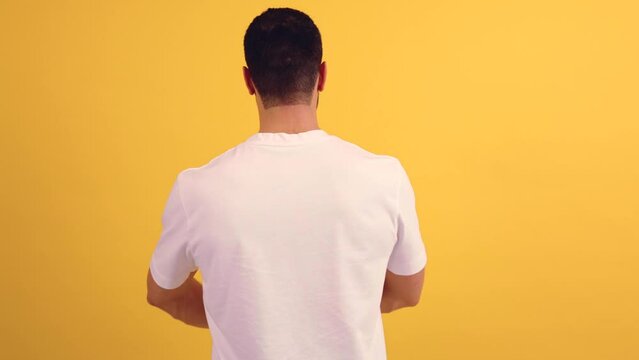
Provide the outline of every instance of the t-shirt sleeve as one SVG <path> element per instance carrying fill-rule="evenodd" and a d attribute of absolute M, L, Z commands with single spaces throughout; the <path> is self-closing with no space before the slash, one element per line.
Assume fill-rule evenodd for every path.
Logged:
<path fill-rule="evenodd" d="M 161 218 L 162 226 L 162 232 L 152 255 L 150 263 L 150 269 L 152 277 L 159 286 L 166 289 L 173 289 L 178 287 L 183 284 L 191 272 L 197 269 L 190 253 L 189 244 L 191 234 L 188 219 L 181 196 L 180 183 L 180 179 L 182 172 L 176 178 L 171 189 Z"/>
<path fill-rule="evenodd" d="M 421 236 L 419 222 L 416 209 L 415 195 L 409 178 L 403 166 L 399 162 L 399 178 L 397 204 L 397 239 L 393 249 L 387 266 L 388 270 L 397 275 L 412 275 L 420 271 L 425 267 L 427 260 L 426 249 Z"/>

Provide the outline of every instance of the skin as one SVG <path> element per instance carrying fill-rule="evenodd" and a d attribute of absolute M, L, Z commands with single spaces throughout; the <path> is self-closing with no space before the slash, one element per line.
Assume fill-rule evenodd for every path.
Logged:
<path fill-rule="evenodd" d="M 258 111 L 260 127 L 259 132 L 277 132 L 296 133 L 319 129 L 317 118 L 317 110 L 319 98 L 319 92 L 324 90 L 326 78 L 326 63 L 325 61 L 320 64 L 318 69 L 319 75 L 316 80 L 310 103 L 311 104 L 301 104 L 276 106 L 265 109 L 260 95 L 251 78 L 249 70 L 246 66 L 242 67 L 245 84 L 250 95 L 255 95 Z"/>
<path fill-rule="evenodd" d="M 255 95 L 259 118 L 260 132 L 275 132 L 296 133 L 319 129 L 317 118 L 317 110 L 319 99 L 319 92 L 324 90 L 326 78 L 326 61 L 319 65 L 318 74 L 309 104 L 282 105 L 265 108 L 262 99 L 251 78 L 249 70 L 246 66 L 242 67 L 245 84 L 250 95 Z M 208 328 L 202 294 L 203 292 L 201 283 L 193 277 L 196 272 L 192 272 L 182 285 L 174 289 L 165 289 L 159 286 L 154 280 L 149 269 L 147 273 L 147 303 L 166 312 L 176 319 L 186 324 L 202 328 Z M 400 276 L 387 272 L 380 309 L 384 314 L 403 307 L 409 307 L 417 304 L 421 288 L 413 290 L 409 293 L 402 289 L 423 281 L 423 271 L 412 277 Z"/>
<path fill-rule="evenodd" d="M 154 280 L 149 269 L 147 273 L 147 302 L 151 305 L 160 309 L 171 315 L 174 318 L 186 324 L 202 328 L 208 328 L 208 323 L 206 318 L 205 309 L 203 301 L 203 291 L 201 283 L 194 278 L 196 271 L 192 272 L 184 283 L 177 288 L 173 289 L 165 289 L 159 286 Z"/>
<path fill-rule="evenodd" d="M 421 271 L 412 275 L 397 275 L 387 270 L 380 307 L 382 313 L 389 313 L 398 309 L 406 307 L 411 307 L 415 306 L 419 303 L 424 282 L 425 274 L 425 266 Z"/>

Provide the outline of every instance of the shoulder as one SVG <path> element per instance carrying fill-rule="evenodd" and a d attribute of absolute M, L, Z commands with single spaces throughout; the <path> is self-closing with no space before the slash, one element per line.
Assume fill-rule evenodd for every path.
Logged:
<path fill-rule="evenodd" d="M 177 176 L 177 181 L 181 184 L 182 188 L 192 188 L 198 183 L 203 181 L 206 182 L 208 178 L 209 180 L 211 175 L 215 173 L 219 174 L 219 169 L 225 167 L 233 159 L 240 148 L 240 144 L 226 150 L 222 153 L 212 158 L 207 162 L 198 166 L 187 167 L 180 171 Z"/>
<path fill-rule="evenodd" d="M 377 153 L 369 150 L 355 143 L 349 141 L 337 136 L 333 135 L 339 151 L 341 151 L 345 154 L 349 154 L 357 158 L 371 160 L 381 164 L 386 164 L 389 166 L 396 166 L 399 164 L 399 160 L 394 156 L 387 154 Z"/>

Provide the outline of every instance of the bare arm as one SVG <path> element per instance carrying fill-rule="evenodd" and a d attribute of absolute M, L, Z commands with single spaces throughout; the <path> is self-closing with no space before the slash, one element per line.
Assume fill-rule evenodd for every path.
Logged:
<path fill-rule="evenodd" d="M 149 270 L 147 277 L 147 289 L 148 287 L 147 299 L 148 303 L 163 310 L 169 314 L 174 318 L 190 325 L 202 328 L 208 328 L 203 299 L 203 292 L 202 285 L 194 278 L 195 272 L 192 272 L 185 282 L 176 289 L 166 289 L 159 287 L 152 277 Z"/>
<path fill-rule="evenodd" d="M 424 279 L 425 268 L 416 274 L 405 276 L 395 274 L 387 270 L 380 307 L 381 313 L 389 313 L 398 309 L 406 307 L 412 307 L 417 305 L 421 295 Z"/>

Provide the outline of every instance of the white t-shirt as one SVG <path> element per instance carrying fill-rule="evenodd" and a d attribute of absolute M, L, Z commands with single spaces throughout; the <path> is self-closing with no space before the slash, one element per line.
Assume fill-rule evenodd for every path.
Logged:
<path fill-rule="evenodd" d="M 171 289 L 180 286 L 190 273 L 198 268 L 201 273 L 206 314 L 213 341 L 212 360 L 386 360 L 386 351 L 380 306 L 386 269 L 403 276 L 420 272 L 426 265 L 427 257 L 420 233 L 413 189 L 406 172 L 396 157 L 374 154 L 321 129 L 298 133 L 255 133 L 245 141 L 219 155 L 203 166 L 185 169 L 178 174 L 171 190 L 162 218 L 163 230 L 150 261 L 151 274 L 160 287 Z"/>

